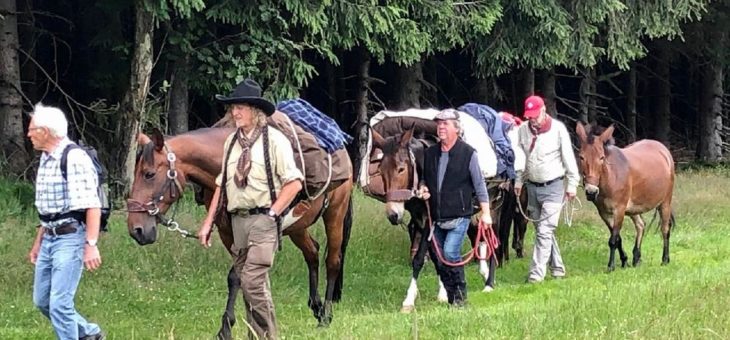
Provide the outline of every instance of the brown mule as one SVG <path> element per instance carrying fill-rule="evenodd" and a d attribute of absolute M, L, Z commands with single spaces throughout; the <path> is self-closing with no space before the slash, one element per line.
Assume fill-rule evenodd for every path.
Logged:
<path fill-rule="evenodd" d="M 163 215 L 181 195 L 187 181 L 193 182 L 204 188 L 204 200 L 206 209 L 209 205 L 215 185 L 215 179 L 222 167 L 225 139 L 235 130 L 231 128 L 206 128 L 167 138 L 157 131 L 150 137 L 140 133 L 138 140 L 141 151 L 136 162 L 133 185 L 129 195 L 128 232 L 140 245 L 155 243 L 157 235 L 156 226 L 158 222 L 170 221 Z M 302 252 L 309 269 L 309 306 L 321 325 L 328 325 L 332 318 L 332 303 L 340 300 L 342 292 L 344 259 L 352 224 L 352 178 L 343 181 L 333 182 L 327 192 L 308 204 L 296 205 L 294 214 L 302 217 L 284 231 Z M 324 305 L 318 293 L 319 245 L 311 236 L 307 229 L 321 216 L 323 217 L 327 238 L 327 284 Z M 240 281 L 232 267 L 228 277 L 228 301 L 217 338 L 231 339 L 230 327 L 235 323 L 234 308 Z M 233 243 L 233 237 L 230 221 L 218 218 L 216 222 L 222 242 L 229 252 Z"/>
<path fill-rule="evenodd" d="M 642 213 L 656 209 L 660 216 L 663 241 L 662 265 L 669 264 L 669 248 L 670 228 L 675 224 L 672 209 L 672 200 L 675 172 L 673 159 L 669 151 L 662 143 L 652 140 L 640 140 L 624 148 L 619 148 L 612 145 L 613 125 L 602 131 L 593 131 L 579 122 L 576 128 L 580 143 L 580 167 L 585 183 L 586 196 L 597 207 L 599 214 L 608 227 L 611 234 L 609 239 L 610 255 L 608 265 L 608 271 L 614 270 L 615 249 L 618 249 L 622 263 L 622 267 L 626 267 L 627 257 L 623 249 L 620 233 L 625 215 L 631 216 L 636 228 L 636 236 L 632 262 L 635 267 L 641 263 L 641 246 L 645 224 L 641 217 Z"/>

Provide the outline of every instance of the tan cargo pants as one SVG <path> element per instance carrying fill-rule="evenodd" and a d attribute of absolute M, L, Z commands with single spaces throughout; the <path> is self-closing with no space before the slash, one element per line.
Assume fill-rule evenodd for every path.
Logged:
<path fill-rule="evenodd" d="M 232 215 L 232 225 L 234 237 L 234 243 L 231 250 L 234 254 L 234 265 L 240 277 L 247 315 L 247 322 L 259 338 L 266 339 L 276 339 L 277 333 L 275 311 L 270 288 L 269 271 L 273 263 L 276 250 L 277 233 L 275 220 L 265 215 L 256 215 L 246 216 Z M 249 334 L 251 339 L 253 334 Z"/>

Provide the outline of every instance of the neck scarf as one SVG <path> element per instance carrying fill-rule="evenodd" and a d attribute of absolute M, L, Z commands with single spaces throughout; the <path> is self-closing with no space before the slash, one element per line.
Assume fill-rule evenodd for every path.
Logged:
<path fill-rule="evenodd" d="M 237 140 L 242 149 L 242 152 L 238 160 L 234 181 L 238 188 L 245 188 L 247 185 L 247 177 L 251 168 L 251 148 L 264 129 L 257 127 L 252 131 L 251 137 L 247 137 L 242 128 L 238 128 L 236 135 Z"/>
<path fill-rule="evenodd" d="M 536 143 L 537 136 L 550 130 L 551 126 L 552 120 L 551 116 L 545 114 L 545 118 L 542 124 L 537 128 L 531 124 L 530 123 L 529 128 L 532 134 L 532 138 L 530 148 L 531 152 L 534 148 Z"/>

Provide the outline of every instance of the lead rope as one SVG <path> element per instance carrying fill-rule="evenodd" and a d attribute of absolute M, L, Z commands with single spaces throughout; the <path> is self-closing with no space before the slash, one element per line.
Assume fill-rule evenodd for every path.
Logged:
<path fill-rule="evenodd" d="M 520 212 L 523 217 L 529 221 L 536 224 L 544 221 L 550 218 L 557 213 L 562 211 L 565 224 L 570 227 L 572 225 L 573 217 L 574 213 L 582 208 L 582 201 L 576 196 L 571 200 L 566 200 L 565 195 L 561 204 L 561 208 L 557 210 L 553 213 L 542 218 L 536 219 L 531 218 L 525 213 L 520 200 L 517 196 L 517 204 Z M 576 209 L 576 202 L 578 207 Z"/>
<path fill-rule="evenodd" d="M 495 255 L 496 248 L 499 248 L 499 241 L 492 228 L 479 221 L 477 232 L 472 250 L 466 255 L 465 259 L 462 255 L 462 261 L 456 262 L 451 262 L 445 259 L 439 246 L 437 238 L 434 235 L 434 231 L 435 227 L 431 219 L 430 205 L 426 201 L 427 215 L 427 221 L 430 231 L 429 238 L 435 250 L 438 260 L 446 266 L 455 267 L 462 266 L 470 262 L 475 257 L 479 260 L 486 260 Z M 485 243 L 487 247 L 487 253 L 483 257 L 479 255 L 479 247 L 480 241 Z"/>

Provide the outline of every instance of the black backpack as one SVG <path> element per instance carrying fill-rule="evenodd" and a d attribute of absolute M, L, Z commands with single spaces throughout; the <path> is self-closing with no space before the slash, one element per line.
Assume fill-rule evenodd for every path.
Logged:
<path fill-rule="evenodd" d="M 97 190 L 101 203 L 101 208 L 100 231 L 108 232 L 108 221 L 111 211 L 110 203 L 108 199 L 107 191 L 104 186 L 107 175 L 105 170 L 101 162 L 98 157 L 98 154 L 94 147 L 80 142 L 79 144 L 73 143 L 69 144 L 63 151 L 62 155 L 60 169 L 65 182 L 67 179 L 67 158 L 70 151 L 74 149 L 81 149 L 86 152 L 92 161 L 98 175 L 98 185 Z"/>

